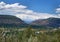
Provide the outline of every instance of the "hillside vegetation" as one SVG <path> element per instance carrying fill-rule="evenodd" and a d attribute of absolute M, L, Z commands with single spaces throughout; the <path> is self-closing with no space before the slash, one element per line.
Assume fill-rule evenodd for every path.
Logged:
<path fill-rule="evenodd" d="M 33 29 L 30 27 L 26 28 L 0 28 L 0 42 L 60 42 L 60 29 L 47 30 L 43 30 Z"/>

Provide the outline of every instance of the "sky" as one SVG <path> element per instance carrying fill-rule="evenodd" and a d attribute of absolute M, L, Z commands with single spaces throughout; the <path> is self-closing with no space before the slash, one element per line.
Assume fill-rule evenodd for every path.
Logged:
<path fill-rule="evenodd" d="M 13 15 L 18 17 L 24 21 L 26 22 L 30 22 L 38 19 L 45 19 L 51 17 L 55 17 L 60 18 L 60 0 L 0 0 L 0 15 Z"/>

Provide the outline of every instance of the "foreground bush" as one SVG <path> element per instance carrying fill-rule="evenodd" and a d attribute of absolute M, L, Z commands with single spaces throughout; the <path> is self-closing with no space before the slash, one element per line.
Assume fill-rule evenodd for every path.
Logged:
<path fill-rule="evenodd" d="M 41 33 L 41 31 L 30 28 L 18 29 L 20 28 L 0 28 L 0 42 L 60 42 L 60 29 L 53 31 L 48 31 L 46 32 L 42 31 Z"/>

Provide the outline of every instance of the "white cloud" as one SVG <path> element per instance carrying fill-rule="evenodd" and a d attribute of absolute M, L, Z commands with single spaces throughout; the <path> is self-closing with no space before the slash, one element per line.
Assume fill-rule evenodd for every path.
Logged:
<path fill-rule="evenodd" d="M 9 4 L 3 3 L 5 2 L 0 2 L 0 8 L 8 9 L 11 8 L 12 9 L 13 8 L 14 9 L 16 8 L 23 9 L 28 7 L 21 5 L 18 4 L 20 3 Z"/>
<path fill-rule="evenodd" d="M 27 6 L 19 5 L 19 3 L 9 4 L 3 3 L 5 2 L 0 2 L 0 14 L 10 14 L 8 15 L 13 14 L 21 13 L 25 12 L 26 9 L 24 9 L 28 7 Z"/>
<path fill-rule="evenodd" d="M 60 8 L 57 8 L 56 11 L 56 13 L 60 13 Z"/>
<path fill-rule="evenodd" d="M 56 10 L 56 13 L 60 14 L 60 4 L 59 6 Z"/>
<path fill-rule="evenodd" d="M 45 13 L 40 13 L 38 14 L 30 14 L 32 15 L 26 14 L 17 14 L 16 16 L 22 19 L 23 20 L 32 22 L 30 21 L 33 21 L 39 19 L 45 19 L 51 17 L 60 18 L 60 14 L 56 15 L 52 14 L 53 15 Z"/>
<path fill-rule="evenodd" d="M 27 6 L 22 5 L 18 3 L 11 4 L 3 3 L 5 2 L 0 2 L 0 14 L 9 15 L 14 15 L 22 19 L 23 20 L 28 21 L 32 21 L 38 19 L 43 19 L 51 17 L 56 17 L 60 18 L 60 15 L 57 15 L 45 13 L 41 13 L 35 12 L 32 10 L 27 9 Z M 59 8 L 56 10 L 60 12 L 60 8 Z"/>

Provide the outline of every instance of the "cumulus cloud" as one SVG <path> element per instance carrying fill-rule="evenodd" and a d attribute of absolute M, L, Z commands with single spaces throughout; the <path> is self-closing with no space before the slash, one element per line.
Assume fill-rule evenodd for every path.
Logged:
<path fill-rule="evenodd" d="M 38 19 L 43 19 L 51 17 L 58 17 L 58 19 L 60 15 L 57 15 L 45 13 L 41 13 L 35 12 L 32 10 L 27 9 L 27 6 L 22 5 L 18 3 L 11 4 L 3 3 L 5 2 L 0 2 L 0 14 L 3 15 L 1 14 L 6 15 L 14 15 L 22 19 L 23 20 L 28 21 L 32 21 Z M 60 12 L 60 8 L 58 9 L 56 10 Z"/>
<path fill-rule="evenodd" d="M 12 14 L 22 13 L 25 12 L 25 8 L 27 8 L 27 6 L 19 5 L 19 3 L 9 4 L 3 3 L 5 2 L 0 2 L 0 14 L 8 14 L 9 12 L 9 15 Z"/>
<path fill-rule="evenodd" d="M 56 13 L 60 13 L 60 8 L 57 8 L 56 11 Z"/>
<path fill-rule="evenodd" d="M 60 14 L 60 4 L 59 6 L 56 10 L 56 13 Z"/>

